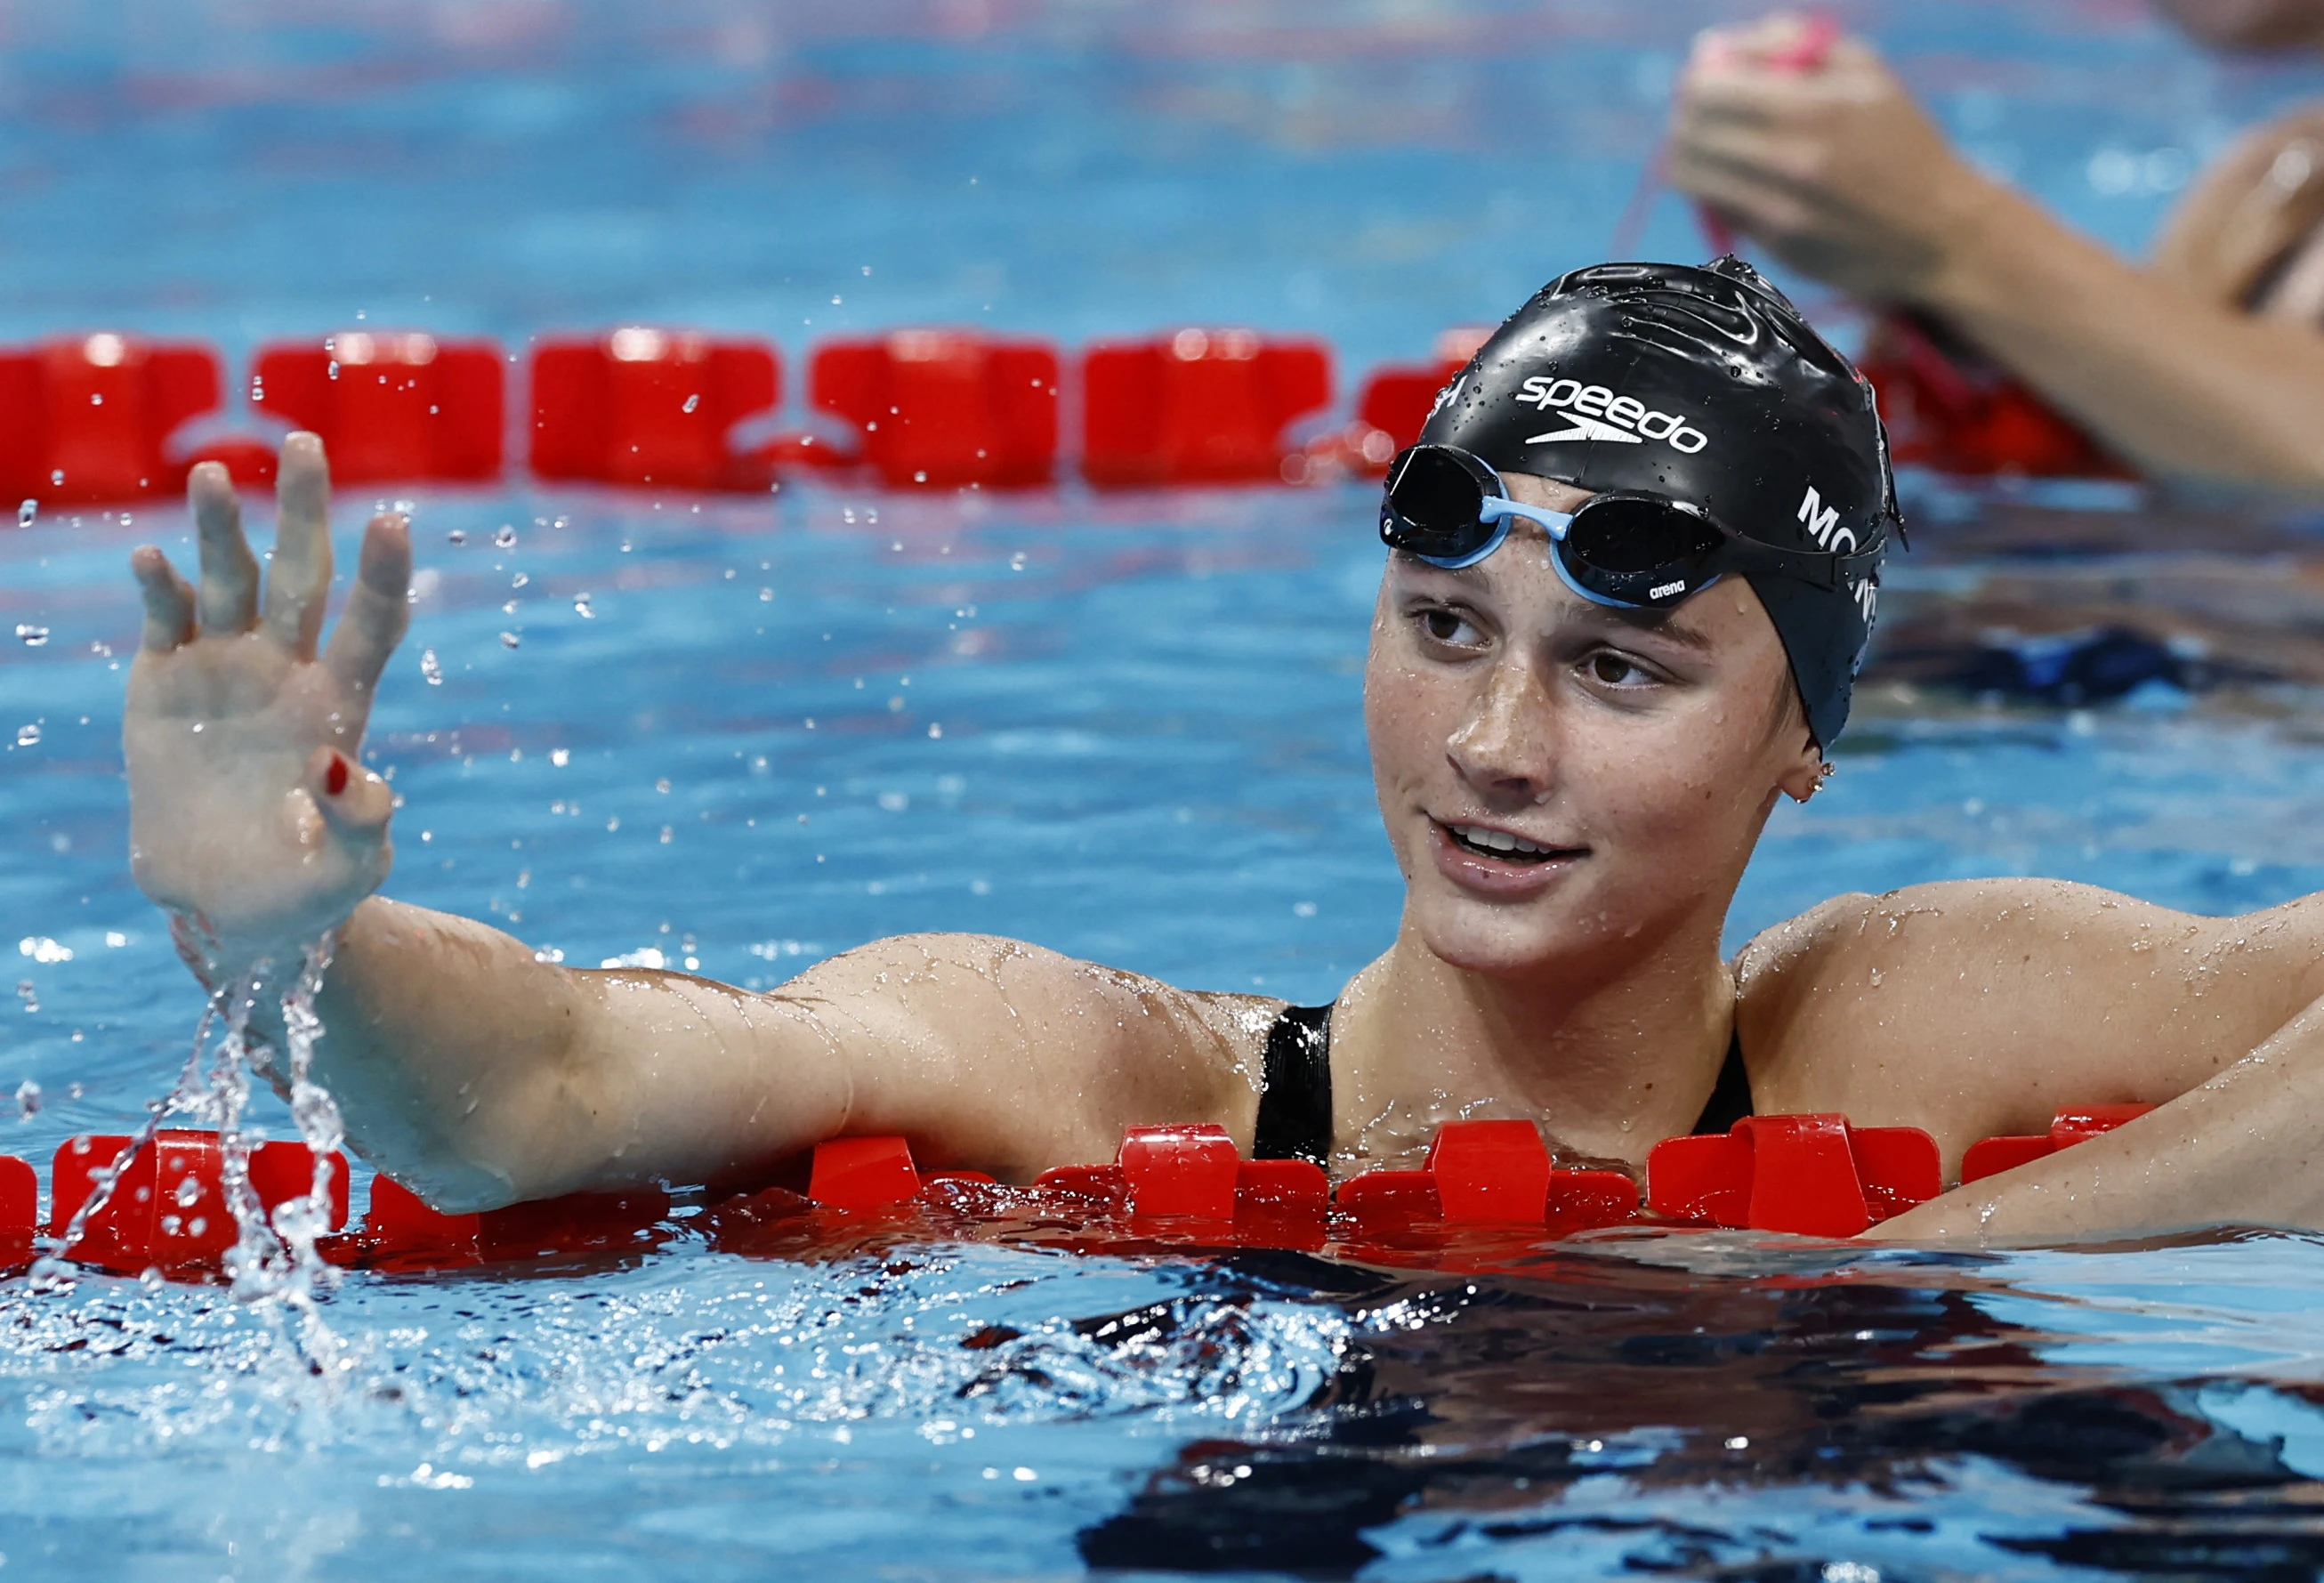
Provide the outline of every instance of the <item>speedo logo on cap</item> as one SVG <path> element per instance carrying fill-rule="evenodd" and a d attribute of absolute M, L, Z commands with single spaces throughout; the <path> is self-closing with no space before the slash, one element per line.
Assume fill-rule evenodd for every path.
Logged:
<path fill-rule="evenodd" d="M 1526 379 L 1514 399 L 1543 410 L 1562 410 L 1570 427 L 1528 438 L 1524 443 L 1539 444 L 1570 440 L 1600 440 L 1635 444 L 1657 440 L 1687 455 L 1701 451 L 1708 444 L 1707 435 L 1674 415 L 1650 409 L 1634 398 L 1571 378 L 1552 379 L 1538 375 Z"/>

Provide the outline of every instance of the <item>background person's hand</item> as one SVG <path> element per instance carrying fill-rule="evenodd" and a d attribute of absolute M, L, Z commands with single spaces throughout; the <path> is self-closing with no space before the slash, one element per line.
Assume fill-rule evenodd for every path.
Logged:
<path fill-rule="evenodd" d="M 1849 37 L 1834 42 L 1817 64 L 1803 66 L 1791 58 L 1810 23 L 1781 14 L 1746 27 L 1709 31 L 1701 35 L 1678 86 L 1668 156 L 1668 179 L 1787 264 L 1870 302 L 1908 302 L 1927 292 L 1989 182 L 1954 154 L 1938 129 L 1868 44 Z"/>
<path fill-rule="evenodd" d="M 360 747 L 375 684 L 406 624 L 410 558 L 407 524 L 391 513 L 374 517 L 364 538 L 358 580 L 327 652 L 317 650 L 331 577 L 327 469 L 319 439 L 301 432 L 286 440 L 281 459 L 276 545 L 261 601 L 260 569 L 243 532 L 238 503 L 225 468 L 209 462 L 194 468 L 189 492 L 199 537 L 200 588 L 190 587 L 155 546 L 140 547 L 131 560 L 146 604 L 143 638 L 128 681 L 124 741 L 130 785 L 132 873 L 147 895 L 171 912 L 181 950 L 214 986 L 267 957 L 290 968 L 300 948 L 337 924 L 383 881 L 392 864 L 390 787 L 360 765 Z"/>

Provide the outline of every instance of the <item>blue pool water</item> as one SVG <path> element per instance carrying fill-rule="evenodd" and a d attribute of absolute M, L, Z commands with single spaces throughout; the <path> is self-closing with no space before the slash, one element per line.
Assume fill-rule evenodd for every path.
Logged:
<path fill-rule="evenodd" d="M 270 1313 L 207 1290 L 89 1277 L 64 1293 L 0 1282 L 0 1553 L 10 1576 L 754 1578 L 805 1568 L 917 1579 L 1289 1571 L 1388 1579 L 1681 1574 L 1839 1580 L 2111 1572 L 2307 1576 L 2324 1564 L 2324 1245 L 2299 1236 L 1942 1259 L 1711 1237 L 1594 1241 L 1489 1281 L 1355 1269 L 1278 1254 L 1134 1261 L 991 1246 L 872 1247 L 807 1264 L 740 1258 L 683 1235 L 644 1256 L 432 1278 L 350 1277 L 325 1307 L 352 1366 L 318 1383 Z M 1198 317 L 1324 331 L 1354 361 L 1416 353 L 1441 324 L 1485 316 L 1601 245 L 1688 29 L 1727 7 L 946 5 L 812 8 L 386 3 L 338 12 L 245 3 L 55 6 L 9 18 L 0 335 L 114 321 L 243 344 L 369 319 L 498 333 L 636 316 L 777 332 L 794 351 L 827 327 L 979 318 L 1071 338 Z M 422 592 L 374 719 L 375 760 L 406 796 L 395 895 L 493 919 L 575 964 L 641 953 L 761 986 L 848 944 L 902 929 L 991 930 L 1195 984 L 1320 998 L 1388 940 L 1397 895 L 1366 777 L 1356 677 L 1377 562 L 1359 490 L 908 498 L 813 486 L 748 501 L 535 488 L 413 490 Z M 1883 664 L 1830 795 L 1779 814 L 1738 901 L 1735 939 L 1836 891 L 1979 873 L 2059 873 L 2204 912 L 2245 910 L 2324 886 L 2313 526 L 2098 491 L 1972 497 L 1924 483 Z M 132 543 L 187 547 L 182 512 L 155 505 L 0 532 L 0 938 L 19 996 L 0 1012 L 0 1097 L 32 1083 L 0 1148 L 40 1159 L 76 1131 L 121 1128 L 174 1072 L 199 1000 L 126 875 L 116 738 Z M 2125 245 L 2238 119 L 2316 87 L 2315 73 L 2197 61 L 2125 5 L 2052 3 L 1861 12 L 1982 156 Z M 2098 628 L 2140 600 L 2171 608 L 2146 650 L 2203 661 L 2232 684 L 2192 692 L 2159 673 L 2111 701 L 2005 697 L 1993 667 L 2045 662 L 2010 625 L 2028 600 Z M 1673 204 L 1649 245 L 1692 247 Z"/>

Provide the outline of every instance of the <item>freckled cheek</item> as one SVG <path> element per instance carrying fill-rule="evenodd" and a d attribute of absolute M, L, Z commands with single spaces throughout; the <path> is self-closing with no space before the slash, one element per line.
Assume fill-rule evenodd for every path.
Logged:
<path fill-rule="evenodd" d="M 1430 767 L 1443 763 L 1448 737 L 1458 728 L 1463 699 L 1458 689 L 1420 671 L 1377 662 L 1368 670 L 1364 699 L 1366 726 L 1375 770 L 1383 782 L 1404 783 L 1426 774 Z"/>

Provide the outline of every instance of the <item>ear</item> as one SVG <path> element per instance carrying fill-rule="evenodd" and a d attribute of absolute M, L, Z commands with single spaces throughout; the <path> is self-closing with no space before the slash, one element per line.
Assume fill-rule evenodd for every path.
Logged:
<path fill-rule="evenodd" d="M 1796 802 L 1804 803 L 1819 790 L 1826 773 L 1826 761 L 1810 733 L 1801 730 L 1798 751 L 1782 767 L 1776 782 L 1779 790 Z"/>

